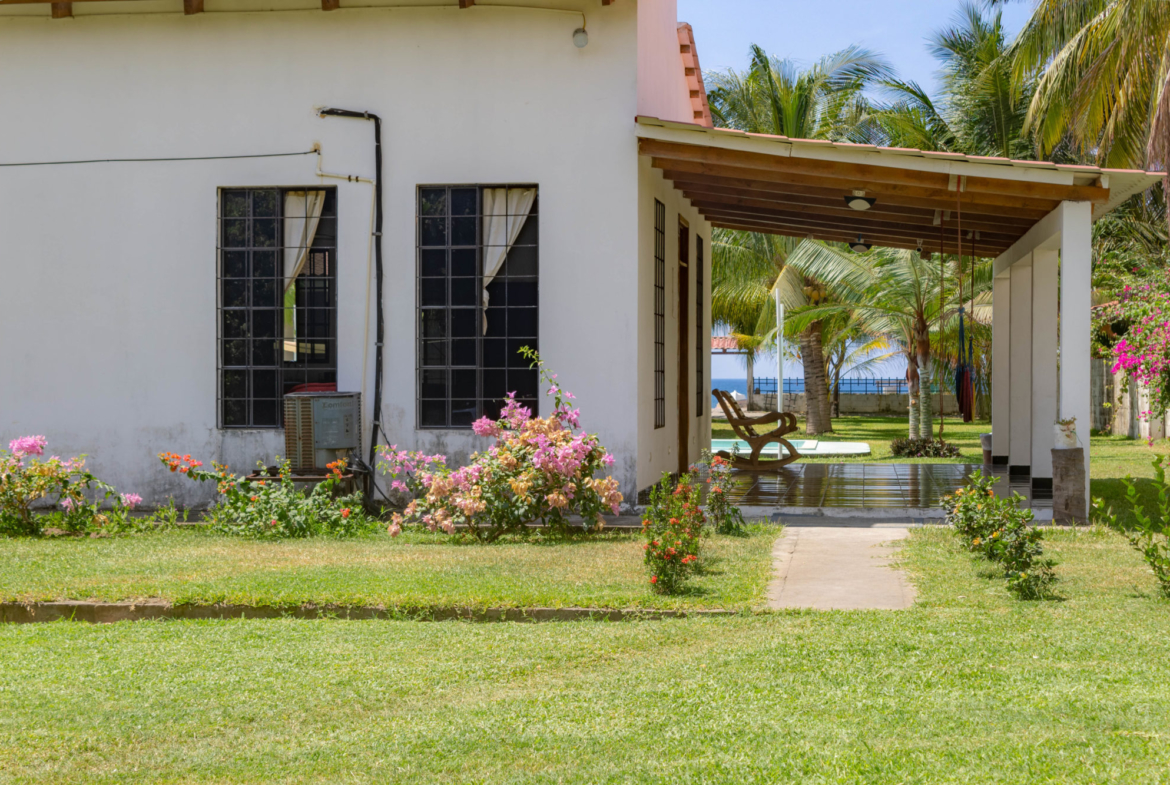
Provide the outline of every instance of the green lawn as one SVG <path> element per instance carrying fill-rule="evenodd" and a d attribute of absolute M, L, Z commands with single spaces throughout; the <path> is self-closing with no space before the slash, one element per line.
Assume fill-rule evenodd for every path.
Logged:
<path fill-rule="evenodd" d="M 905 612 L 812 612 L 659 622 L 518 624 L 306 621 L 148 622 L 98 626 L 69 623 L 0 627 L 0 781 L 19 783 L 336 782 L 483 783 L 1041 783 L 1165 783 L 1170 749 L 1170 603 L 1153 597 L 1154 582 L 1137 557 L 1115 535 L 1053 533 L 1062 601 L 1018 602 L 943 530 L 917 531 L 904 558 L 919 588 L 919 603 Z"/>
<path fill-rule="evenodd" d="M 384 536 L 355 540 L 256 541 L 224 537 L 200 531 L 182 531 L 105 539 L 0 539 L 0 600 L 28 601 L 66 599 L 123 600 L 161 598 L 177 603 L 230 603 L 285 606 L 307 603 L 391 607 L 464 607 L 749 608 L 756 604 L 771 573 L 770 549 L 780 529 L 773 526 L 755 528 L 750 538 L 714 536 L 705 541 L 705 570 L 693 580 L 690 593 L 673 598 L 651 593 L 642 559 L 642 541 L 640 535 L 616 534 L 555 544 L 507 543 L 492 545 L 454 544 L 443 535 L 408 534 L 396 539 Z"/>

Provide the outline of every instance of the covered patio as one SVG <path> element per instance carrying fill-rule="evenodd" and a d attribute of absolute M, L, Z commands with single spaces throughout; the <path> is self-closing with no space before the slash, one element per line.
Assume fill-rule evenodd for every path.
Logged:
<path fill-rule="evenodd" d="M 1089 475 L 1092 222 L 1156 183 L 1162 174 L 772 136 L 638 117 L 639 151 L 716 227 L 870 246 L 955 254 L 961 239 L 963 254 L 994 259 L 992 393 L 993 464 L 1032 500 L 1052 498 L 1054 422 L 1076 417 L 1084 450 L 1085 476 Z M 742 503 L 786 507 L 792 499 L 819 500 L 815 506 L 886 507 L 913 501 L 936 507 L 939 494 L 921 489 L 954 485 L 966 476 L 960 471 L 902 471 L 910 466 L 889 466 L 801 468 L 789 477 L 744 479 Z M 912 475 L 930 480 L 912 491 Z"/>

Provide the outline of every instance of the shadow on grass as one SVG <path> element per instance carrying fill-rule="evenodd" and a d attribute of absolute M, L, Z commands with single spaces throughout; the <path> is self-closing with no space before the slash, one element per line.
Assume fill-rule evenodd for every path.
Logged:
<path fill-rule="evenodd" d="M 1103 499 L 1106 507 L 1111 506 L 1118 516 L 1119 521 L 1127 530 L 1133 527 L 1135 520 L 1128 500 L 1126 488 L 1123 479 L 1092 479 L 1091 484 L 1091 497 Z M 1132 480 L 1137 492 L 1139 503 L 1147 514 L 1156 517 L 1160 514 L 1157 502 L 1159 486 L 1155 480 L 1147 478 L 1140 478 Z"/>

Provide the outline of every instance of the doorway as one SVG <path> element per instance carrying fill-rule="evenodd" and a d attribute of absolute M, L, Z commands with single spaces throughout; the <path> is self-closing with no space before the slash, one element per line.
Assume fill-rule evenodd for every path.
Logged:
<path fill-rule="evenodd" d="M 677 300 L 678 348 L 677 414 L 678 422 L 678 471 L 680 478 L 689 471 L 690 392 L 689 388 L 690 376 L 690 349 L 689 345 L 690 333 L 689 319 L 690 289 L 689 261 L 690 257 L 690 237 L 689 226 L 685 220 L 679 217 L 679 252 Z"/>

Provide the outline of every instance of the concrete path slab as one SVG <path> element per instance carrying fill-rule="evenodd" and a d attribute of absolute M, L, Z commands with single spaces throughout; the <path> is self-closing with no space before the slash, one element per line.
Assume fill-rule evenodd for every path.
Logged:
<path fill-rule="evenodd" d="M 775 576 L 767 591 L 767 606 L 774 609 L 801 608 L 828 610 L 880 609 L 897 610 L 910 608 L 917 594 L 903 572 L 890 566 L 897 542 L 909 536 L 909 527 L 880 524 L 876 526 L 788 526 L 773 549 Z"/>

